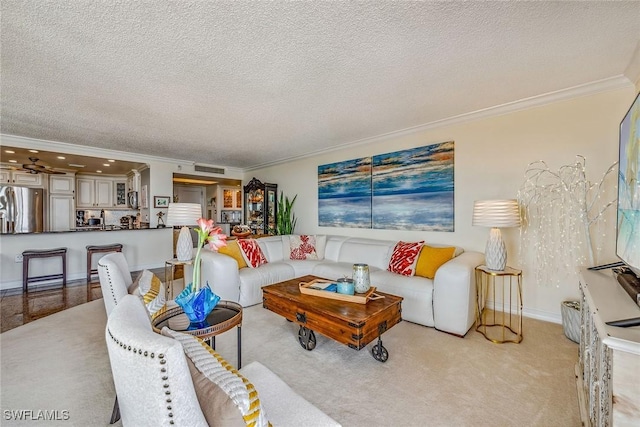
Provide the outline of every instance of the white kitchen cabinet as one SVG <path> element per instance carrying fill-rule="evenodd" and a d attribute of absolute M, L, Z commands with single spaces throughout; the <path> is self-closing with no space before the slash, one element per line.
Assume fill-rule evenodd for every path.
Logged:
<path fill-rule="evenodd" d="M 131 172 L 127 174 L 127 185 L 128 191 L 140 191 L 140 185 L 141 177 L 139 172 L 135 170 L 132 170 Z"/>
<path fill-rule="evenodd" d="M 77 193 L 77 207 L 82 208 L 93 208 L 97 207 L 106 208 L 114 207 L 113 201 L 114 183 L 113 179 L 103 178 L 78 177 L 76 181 Z"/>
<path fill-rule="evenodd" d="M 8 184 L 27 187 L 43 187 L 43 174 L 33 174 L 29 172 L 21 171 L 15 171 L 7 169 L 2 169 L 0 172 L 0 179 L 3 184 Z"/>
<path fill-rule="evenodd" d="M 74 194 L 75 190 L 75 177 L 72 175 L 49 175 L 49 190 L 51 194 Z"/>
<path fill-rule="evenodd" d="M 74 196 L 71 194 L 51 194 L 49 198 L 49 212 L 50 210 L 49 219 L 50 222 L 49 227 L 49 231 L 67 231 L 75 228 L 75 205 Z"/>

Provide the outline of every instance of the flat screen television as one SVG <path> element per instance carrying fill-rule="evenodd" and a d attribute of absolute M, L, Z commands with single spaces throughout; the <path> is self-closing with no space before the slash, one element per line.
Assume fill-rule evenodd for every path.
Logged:
<path fill-rule="evenodd" d="M 625 265 L 635 274 L 636 278 L 640 277 L 640 94 L 638 94 L 620 124 L 619 141 L 619 162 L 618 185 L 616 248 L 616 254 Z"/>

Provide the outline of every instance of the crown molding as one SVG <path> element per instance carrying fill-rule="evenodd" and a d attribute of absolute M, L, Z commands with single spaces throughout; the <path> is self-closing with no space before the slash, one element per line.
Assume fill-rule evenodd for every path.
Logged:
<path fill-rule="evenodd" d="M 531 97 L 451 117 L 371 137 L 360 139 L 333 147 L 315 151 L 301 155 L 287 158 L 246 168 L 245 172 L 252 171 L 328 153 L 383 141 L 435 129 L 511 113 L 567 100 L 595 94 L 602 92 L 617 90 L 635 86 L 624 74 L 613 77 Z"/>

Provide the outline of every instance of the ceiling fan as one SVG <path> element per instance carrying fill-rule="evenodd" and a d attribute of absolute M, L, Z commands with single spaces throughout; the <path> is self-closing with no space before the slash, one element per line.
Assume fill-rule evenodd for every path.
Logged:
<path fill-rule="evenodd" d="M 44 173 L 49 174 L 64 174 L 64 172 L 55 171 L 46 166 L 38 164 L 39 159 L 34 157 L 29 157 L 29 160 L 33 163 L 29 164 L 22 164 L 22 170 L 26 170 L 32 174 Z"/>

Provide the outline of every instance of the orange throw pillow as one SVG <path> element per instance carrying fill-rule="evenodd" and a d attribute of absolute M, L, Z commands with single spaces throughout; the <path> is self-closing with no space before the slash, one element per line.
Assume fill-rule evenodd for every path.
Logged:
<path fill-rule="evenodd" d="M 218 251 L 219 253 L 224 254 L 230 256 L 235 259 L 238 264 L 239 269 L 247 267 L 247 264 L 242 254 L 239 246 L 237 240 L 228 240 L 226 246 L 221 247 Z"/>
<path fill-rule="evenodd" d="M 415 275 L 432 279 L 434 278 L 437 270 L 443 264 L 452 259 L 455 252 L 455 247 L 432 247 L 425 244 L 422 249 L 418 258 Z"/>

